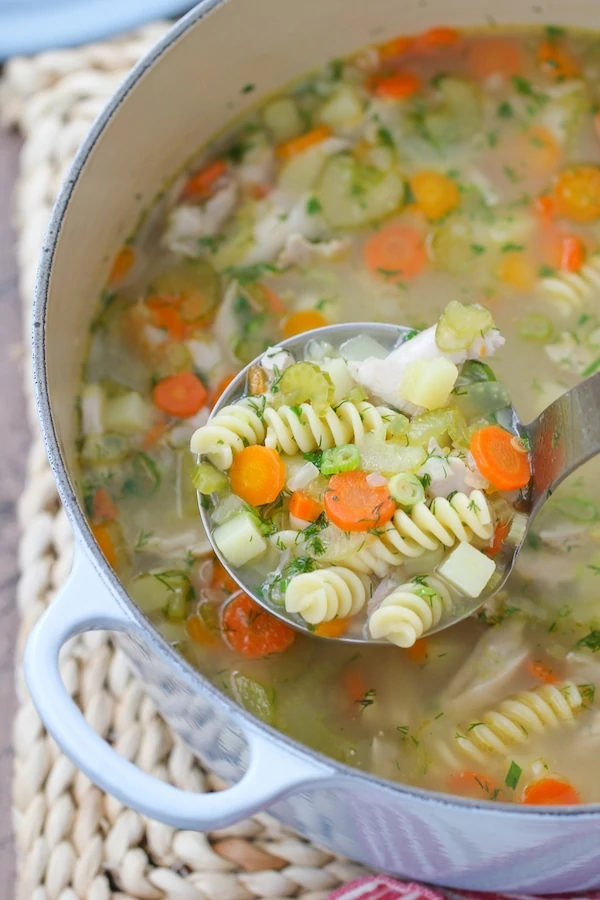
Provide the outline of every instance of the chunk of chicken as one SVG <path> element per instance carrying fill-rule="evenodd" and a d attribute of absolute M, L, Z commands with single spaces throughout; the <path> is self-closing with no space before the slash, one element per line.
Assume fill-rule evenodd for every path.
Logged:
<path fill-rule="evenodd" d="M 172 210 L 167 219 L 167 226 L 162 241 L 165 246 L 173 252 L 186 256 L 197 257 L 199 250 L 198 241 L 204 237 L 213 237 L 218 233 L 233 212 L 237 203 L 238 189 L 234 181 L 230 180 L 208 200 L 204 204 L 198 205 L 183 204 Z"/>
<path fill-rule="evenodd" d="M 492 355 L 505 341 L 496 329 L 490 329 L 482 336 L 478 336 L 467 350 L 450 353 L 445 352 L 439 349 L 436 342 L 436 326 L 432 326 L 402 344 L 383 359 L 372 357 L 359 362 L 350 361 L 349 366 L 354 379 L 373 395 L 385 403 L 390 404 L 412 416 L 423 410 L 399 396 L 399 388 L 407 365 L 411 362 L 444 358 L 459 366 L 468 359 L 478 359 Z"/>
<path fill-rule="evenodd" d="M 283 267 L 294 265 L 305 267 L 311 264 L 314 259 L 333 260 L 338 260 L 347 255 L 351 247 L 351 242 L 349 238 L 344 238 L 315 243 L 308 240 L 301 233 L 295 233 L 288 236 L 284 246 L 277 260 L 277 265 Z"/>
<path fill-rule="evenodd" d="M 271 262 L 277 257 L 291 235 L 298 234 L 309 240 L 314 240 L 325 236 L 326 227 L 320 216 L 311 215 L 307 212 L 308 194 L 303 195 L 290 205 L 290 198 L 284 191 L 274 190 L 265 201 L 260 204 L 254 228 L 255 243 L 242 262 L 247 265 L 262 262 Z"/>

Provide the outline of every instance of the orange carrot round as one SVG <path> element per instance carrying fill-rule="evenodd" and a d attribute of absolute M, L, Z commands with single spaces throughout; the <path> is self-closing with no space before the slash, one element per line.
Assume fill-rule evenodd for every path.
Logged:
<path fill-rule="evenodd" d="M 534 211 L 539 215 L 542 220 L 549 221 L 555 214 L 555 207 L 554 202 L 551 196 L 547 194 L 542 194 L 535 198 L 533 205 Z"/>
<path fill-rule="evenodd" d="M 202 200 L 208 198 L 212 192 L 216 182 L 227 172 L 227 164 L 222 160 L 216 160 L 211 163 L 189 178 L 182 190 L 182 196 L 188 199 Z"/>
<path fill-rule="evenodd" d="M 556 214 L 583 223 L 591 222 L 600 216 L 600 167 L 593 165 L 576 165 L 565 169 L 556 176 L 553 184 L 552 193 Z"/>
<path fill-rule="evenodd" d="M 245 593 L 241 592 L 226 605 L 222 615 L 223 636 L 232 649 L 250 659 L 257 659 L 286 650 L 295 640 L 295 631 L 283 622 L 268 613 Z"/>
<path fill-rule="evenodd" d="M 370 82 L 370 87 L 375 95 L 383 98 L 394 99 L 401 99 L 408 98 L 420 90 L 421 83 L 418 77 L 411 73 L 400 71 L 390 75 L 382 76 L 374 76 Z"/>
<path fill-rule="evenodd" d="M 373 273 L 390 280 L 399 280 L 416 276 L 426 266 L 427 258 L 423 235 L 415 227 L 399 222 L 394 222 L 385 226 L 371 236 L 364 245 L 363 253 L 366 265 Z"/>
<path fill-rule="evenodd" d="M 185 626 L 188 635 L 194 642 L 202 646 L 210 646 L 215 644 L 215 637 L 211 633 L 202 620 L 199 615 L 195 614 L 186 621 Z"/>
<path fill-rule="evenodd" d="M 519 161 L 526 171 L 538 176 L 544 172 L 551 173 L 556 169 L 560 161 L 562 152 L 560 145 L 550 130 L 541 125 L 534 125 L 522 132 L 516 143 L 516 155 Z"/>
<path fill-rule="evenodd" d="M 315 635 L 323 637 L 335 638 L 339 637 L 345 633 L 349 626 L 350 620 L 343 618 L 337 618 L 330 621 L 321 623 L 316 626 L 314 630 Z"/>
<path fill-rule="evenodd" d="M 418 35 L 414 39 L 412 49 L 416 52 L 425 52 L 443 47 L 453 46 L 459 42 L 461 38 L 460 32 L 452 27 L 442 26 L 433 27 Z"/>
<path fill-rule="evenodd" d="M 471 440 L 470 449 L 479 471 L 496 489 L 510 491 L 525 487 L 531 478 L 531 472 L 529 460 L 526 452 L 522 452 L 516 447 L 513 435 L 496 425 L 490 425 L 476 431 Z"/>
<path fill-rule="evenodd" d="M 172 340 L 178 342 L 184 340 L 186 329 L 186 324 L 181 317 L 176 305 L 160 297 L 151 297 L 146 302 L 146 306 L 151 310 L 152 318 L 152 324 L 157 328 L 167 331 L 168 337 Z"/>
<path fill-rule="evenodd" d="M 326 139 L 331 135 L 331 131 L 326 125 L 320 125 L 308 132 L 284 142 L 277 147 L 277 154 L 279 158 L 285 161 L 305 151 Z"/>
<path fill-rule="evenodd" d="M 358 469 L 334 475 L 330 479 L 324 498 L 325 511 L 330 522 L 345 531 L 358 532 L 380 527 L 388 522 L 394 514 L 396 506 L 386 485 L 371 486 L 367 480 L 368 474 Z"/>
<path fill-rule="evenodd" d="M 554 41 L 548 40 L 543 42 L 538 46 L 537 57 L 537 62 L 543 72 L 553 78 L 558 79 L 573 78 L 580 74 L 580 68 L 575 60 L 561 43 Z"/>
<path fill-rule="evenodd" d="M 503 254 L 501 261 L 497 269 L 496 273 L 499 279 L 513 288 L 517 290 L 526 292 L 532 290 L 537 277 L 536 268 L 530 258 L 524 252 L 509 252 Z"/>
<path fill-rule="evenodd" d="M 282 329 L 283 337 L 288 338 L 318 328 L 326 326 L 328 323 L 327 319 L 317 310 L 312 310 L 301 310 L 292 314 L 286 318 L 283 324 Z"/>
<path fill-rule="evenodd" d="M 519 74 L 522 70 L 523 62 L 521 50 L 513 40 L 503 37 L 490 37 L 477 40 L 471 47 L 468 54 L 468 66 L 475 76 L 482 80 L 494 75 L 499 75 L 506 79 Z"/>
<path fill-rule="evenodd" d="M 529 672 L 533 677 L 542 682 L 548 684 L 553 684 L 558 682 L 559 680 L 558 676 L 546 665 L 538 660 L 535 661 L 531 661 L 526 665 Z"/>
<path fill-rule="evenodd" d="M 456 208 L 460 201 L 460 194 L 456 182 L 447 176 L 434 170 L 424 170 L 415 174 L 410 180 L 410 187 L 415 199 L 415 203 L 427 218 L 434 221 L 443 217 Z"/>
<path fill-rule="evenodd" d="M 92 502 L 92 511 L 93 519 L 99 523 L 114 520 L 118 514 L 118 510 L 109 493 L 105 488 L 97 488 L 94 492 Z"/>
<path fill-rule="evenodd" d="M 413 37 L 405 35 L 400 35 L 388 41 L 378 45 L 377 48 L 380 60 L 384 61 L 398 57 L 402 55 L 411 49 L 414 41 Z"/>
<path fill-rule="evenodd" d="M 528 784 L 524 789 L 519 802 L 530 805 L 575 805 L 581 803 L 579 795 L 573 786 L 565 779 L 548 776 Z"/>
<path fill-rule="evenodd" d="M 319 502 L 300 490 L 293 492 L 290 499 L 289 510 L 290 514 L 300 519 L 313 522 L 317 520 L 323 511 L 323 506 Z"/>
<path fill-rule="evenodd" d="M 230 469 L 230 479 L 232 491 L 244 501 L 254 506 L 259 506 L 269 503 L 274 502 L 285 486 L 285 465 L 276 450 L 259 445 L 253 445 L 245 448 L 237 454 Z"/>
<path fill-rule="evenodd" d="M 108 278 L 108 281 L 111 286 L 114 286 L 124 279 L 131 269 L 135 261 L 135 252 L 129 245 L 125 245 L 119 252 L 115 258 Z"/>
<path fill-rule="evenodd" d="M 559 258 L 559 268 L 564 271 L 571 272 L 577 272 L 583 265 L 585 261 L 585 246 L 579 237 L 572 235 L 564 235 L 560 241 Z"/>
<path fill-rule="evenodd" d="M 189 371 L 184 371 L 163 379 L 156 384 L 153 390 L 153 401 L 156 406 L 167 414 L 177 418 L 188 418 L 194 416 L 206 404 L 208 397 L 208 392 L 198 377 Z"/>
<path fill-rule="evenodd" d="M 109 526 L 105 523 L 100 523 L 90 526 L 92 533 L 106 560 L 111 567 L 115 569 L 117 565 L 117 553 L 110 531 Z"/>
<path fill-rule="evenodd" d="M 496 782 L 489 778 L 486 774 L 469 770 L 464 770 L 459 772 L 453 773 L 447 778 L 447 786 L 448 790 L 455 794 L 462 796 L 481 799 L 487 795 L 491 795 L 498 790 Z"/>

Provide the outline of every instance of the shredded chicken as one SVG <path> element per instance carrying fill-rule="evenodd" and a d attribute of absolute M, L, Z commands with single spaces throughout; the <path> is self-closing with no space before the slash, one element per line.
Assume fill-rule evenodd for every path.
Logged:
<path fill-rule="evenodd" d="M 308 194 L 303 195 L 291 205 L 289 197 L 286 193 L 274 190 L 261 205 L 261 209 L 266 209 L 266 214 L 258 217 L 255 224 L 255 243 L 244 259 L 244 264 L 251 264 L 261 262 L 270 262 L 276 258 L 291 235 L 299 233 L 309 240 L 319 239 L 325 235 L 325 225 L 319 216 L 310 215 L 307 211 Z"/>
<path fill-rule="evenodd" d="M 349 238 L 344 238 L 315 243 L 308 240 L 301 234 L 295 233 L 287 237 L 284 247 L 277 260 L 277 265 L 283 267 L 294 265 L 305 267 L 311 264 L 316 257 L 327 260 L 338 260 L 344 258 L 350 250 L 351 242 Z"/>
<path fill-rule="evenodd" d="M 183 204 L 172 210 L 168 217 L 166 229 L 163 238 L 163 244 L 173 252 L 192 257 L 198 256 L 199 248 L 198 241 L 204 237 L 211 237 L 217 234 L 233 212 L 237 202 L 238 188 L 234 181 L 230 180 L 206 202 L 201 205 L 195 205 Z"/>

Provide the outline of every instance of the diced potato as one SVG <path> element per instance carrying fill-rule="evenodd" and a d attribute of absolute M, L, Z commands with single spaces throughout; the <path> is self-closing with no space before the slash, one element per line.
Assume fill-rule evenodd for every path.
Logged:
<path fill-rule="evenodd" d="M 404 181 L 396 170 L 382 173 L 371 167 L 361 165 L 348 154 L 339 154 L 329 159 L 317 184 L 316 193 L 327 221 L 334 228 L 360 227 L 388 216 L 401 208 L 404 198 Z"/>
<path fill-rule="evenodd" d="M 458 377 L 458 367 L 443 357 L 430 360 L 415 360 L 407 365 L 399 389 L 402 398 L 416 405 L 431 410 L 444 406 L 447 402 Z"/>
<path fill-rule="evenodd" d="M 259 556 L 267 549 L 268 544 L 264 537 L 261 533 L 254 517 L 248 512 L 241 512 L 233 518 L 219 526 L 213 532 L 214 541 L 217 547 L 231 565 L 240 567 Z"/>
<path fill-rule="evenodd" d="M 456 547 L 438 570 L 439 574 L 462 593 L 472 598 L 479 597 L 490 580 L 495 570 L 495 563 L 486 555 L 469 544 L 463 542 Z"/>
<path fill-rule="evenodd" d="M 376 471 L 388 477 L 400 472 L 416 471 L 426 458 L 426 453 L 423 447 L 401 445 L 392 441 L 385 441 L 370 432 L 357 445 L 360 453 L 362 466 L 367 471 Z"/>
<path fill-rule="evenodd" d="M 152 423 L 152 416 L 150 406 L 138 392 L 130 392 L 110 399 L 106 404 L 105 419 L 106 430 L 127 434 L 147 431 Z"/>
<path fill-rule="evenodd" d="M 290 98 L 282 98 L 272 102 L 265 107 L 263 114 L 263 121 L 273 136 L 274 140 L 278 143 L 291 139 L 302 132 L 304 124 L 296 103 Z"/>
<path fill-rule="evenodd" d="M 357 385 L 351 375 L 346 361 L 340 358 L 324 360 L 320 365 L 321 369 L 329 375 L 334 386 L 333 405 L 337 405 L 343 401 Z"/>
<path fill-rule="evenodd" d="M 318 114 L 318 120 L 335 131 L 351 128 L 361 122 L 363 111 L 363 104 L 362 99 L 357 89 L 351 85 L 343 83 L 336 88 L 321 108 Z"/>

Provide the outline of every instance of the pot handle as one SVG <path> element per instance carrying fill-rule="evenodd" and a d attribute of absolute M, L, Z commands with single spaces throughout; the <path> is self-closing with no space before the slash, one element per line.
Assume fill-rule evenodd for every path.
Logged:
<path fill-rule="evenodd" d="M 134 810 L 177 828 L 209 831 L 229 825 L 255 813 L 292 791 L 307 788 L 332 776 L 333 770 L 324 764 L 303 759 L 290 749 L 282 747 L 240 718 L 237 723 L 248 744 L 250 762 L 241 780 L 223 791 L 205 794 L 190 793 L 170 785 L 144 772 L 119 754 L 89 725 L 64 686 L 59 670 L 59 652 L 69 637 L 88 630 L 131 631 L 139 627 L 128 611 L 120 605 L 81 547 L 76 547 L 75 561 L 68 581 L 32 630 L 25 649 L 24 662 L 26 680 L 34 703 L 46 728 L 68 757 L 96 784 Z"/>

